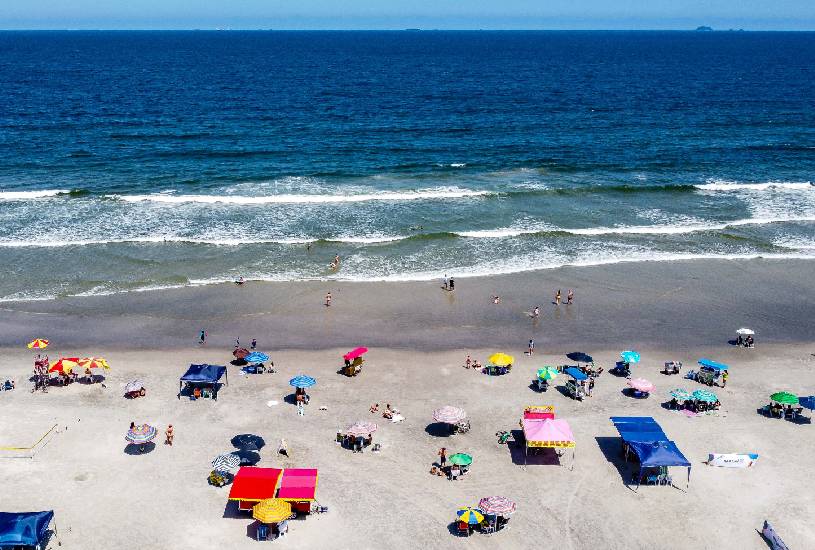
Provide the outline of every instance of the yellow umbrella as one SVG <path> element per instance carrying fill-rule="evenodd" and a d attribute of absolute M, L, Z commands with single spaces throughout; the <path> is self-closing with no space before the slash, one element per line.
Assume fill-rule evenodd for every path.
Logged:
<path fill-rule="evenodd" d="M 277 498 L 270 498 L 261 501 L 253 507 L 253 518 L 262 523 L 278 523 L 290 517 L 292 513 L 291 506 L 288 502 Z"/>
<path fill-rule="evenodd" d="M 514 363 L 514 357 L 511 356 L 504 353 L 495 353 L 489 357 L 489 362 L 494 365 L 499 366 L 505 366 L 510 365 Z"/>
<path fill-rule="evenodd" d="M 78 366 L 84 369 L 90 369 L 97 368 L 110 369 L 110 366 L 104 358 L 92 357 L 94 358 L 83 358 L 78 361 Z"/>
<path fill-rule="evenodd" d="M 49 344 L 49 340 L 43 339 L 38 338 L 27 344 L 28 349 L 45 349 Z"/>

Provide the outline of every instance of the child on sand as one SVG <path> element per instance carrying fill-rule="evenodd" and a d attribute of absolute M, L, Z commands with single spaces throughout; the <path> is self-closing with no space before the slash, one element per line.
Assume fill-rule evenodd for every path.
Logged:
<path fill-rule="evenodd" d="M 326 294 L 325 299 L 325 306 L 327 307 L 331 306 L 332 296 L 330 291 Z"/>
<path fill-rule="evenodd" d="M 555 301 L 556 305 L 560 305 L 561 301 L 561 291 L 562 290 L 558 289 L 555 296 Z"/>
<path fill-rule="evenodd" d="M 573 303 L 574 293 L 572 289 L 569 289 L 567 295 L 567 305 L 571 305 Z"/>

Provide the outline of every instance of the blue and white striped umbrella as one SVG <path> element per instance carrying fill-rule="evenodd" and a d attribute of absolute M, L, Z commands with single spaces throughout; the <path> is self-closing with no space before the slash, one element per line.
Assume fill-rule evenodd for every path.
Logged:
<path fill-rule="evenodd" d="M 316 380 L 312 377 L 305 375 L 298 375 L 291 379 L 289 382 L 290 385 L 297 388 L 307 388 L 312 386 L 316 384 Z"/>
<path fill-rule="evenodd" d="M 241 463 L 241 458 L 237 455 L 233 453 L 223 453 L 225 454 L 218 455 L 212 462 L 213 469 L 217 471 L 229 471 L 238 467 Z"/>
<path fill-rule="evenodd" d="M 269 360 L 269 356 L 263 352 L 253 351 L 244 357 L 244 360 L 250 363 L 261 363 Z"/>

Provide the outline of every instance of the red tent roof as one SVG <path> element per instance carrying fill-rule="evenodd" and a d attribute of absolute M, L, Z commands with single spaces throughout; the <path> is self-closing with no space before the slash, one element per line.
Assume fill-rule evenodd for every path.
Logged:
<path fill-rule="evenodd" d="M 251 501 L 258 501 L 269 498 L 274 498 L 276 489 L 283 470 L 273 468 L 251 467 L 241 467 L 238 471 L 231 487 L 228 500 Z"/>
<path fill-rule="evenodd" d="M 344 355 L 342 359 L 348 360 L 352 360 L 368 352 L 368 348 L 362 347 L 358 347 Z"/>
<path fill-rule="evenodd" d="M 318 477 L 318 469 L 285 469 L 282 478 L 278 494 L 278 498 L 289 501 L 308 501 L 315 500 Z"/>

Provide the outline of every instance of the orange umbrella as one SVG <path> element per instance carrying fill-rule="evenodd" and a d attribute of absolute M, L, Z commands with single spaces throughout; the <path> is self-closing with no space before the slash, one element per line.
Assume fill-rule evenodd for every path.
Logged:
<path fill-rule="evenodd" d="M 49 344 L 49 340 L 37 338 L 27 344 L 28 349 L 45 349 Z"/>
<path fill-rule="evenodd" d="M 78 358 L 61 358 L 50 365 L 49 372 L 59 372 L 63 374 L 71 374 L 74 368 L 78 366 Z"/>

